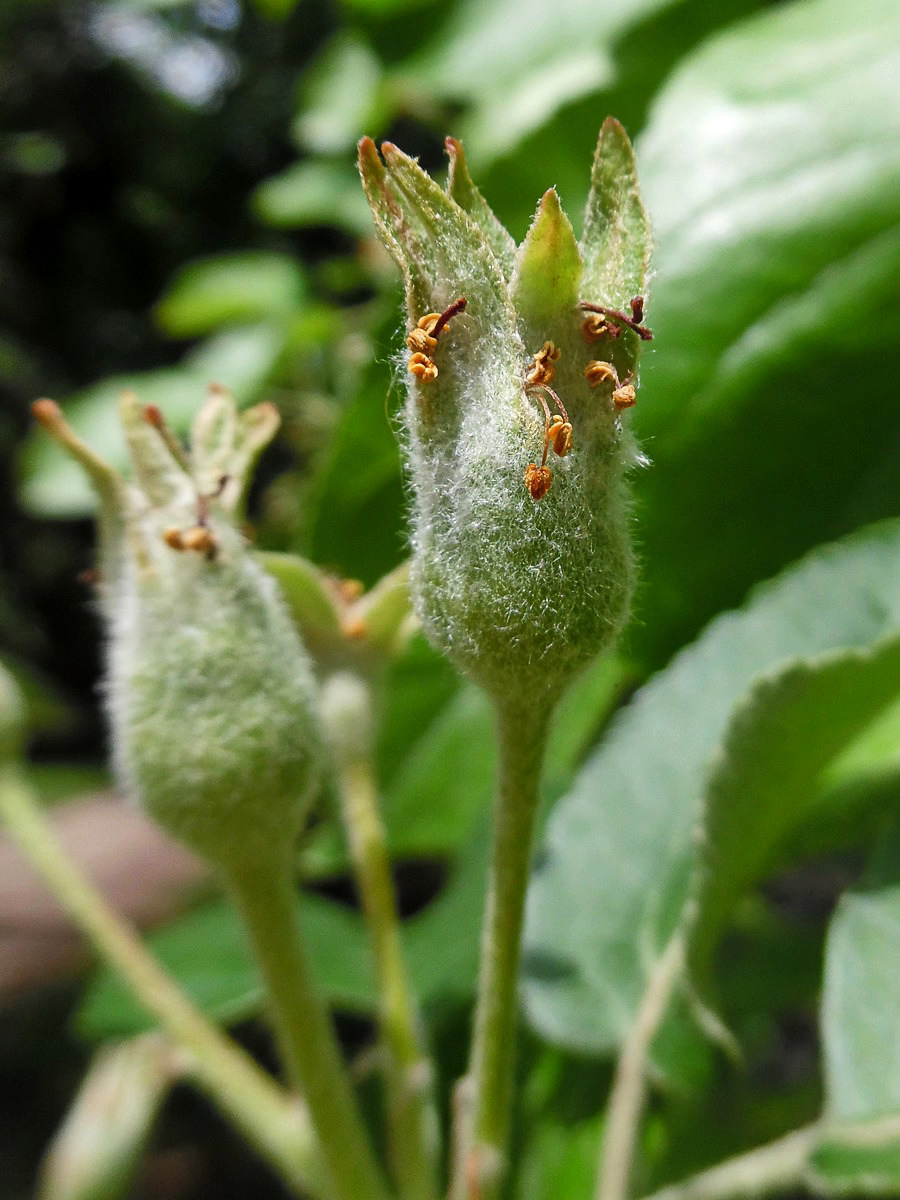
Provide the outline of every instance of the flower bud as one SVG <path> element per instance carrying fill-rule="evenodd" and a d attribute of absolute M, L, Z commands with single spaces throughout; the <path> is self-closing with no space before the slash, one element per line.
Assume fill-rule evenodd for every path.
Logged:
<path fill-rule="evenodd" d="M 195 421 L 190 458 L 178 444 L 155 408 L 142 408 L 131 393 L 122 397 L 121 414 L 134 474 L 129 484 L 92 458 L 48 401 L 37 402 L 37 418 L 90 470 L 101 499 L 101 598 L 109 632 L 106 698 L 112 732 L 114 764 L 121 783 L 162 825 L 197 852 L 224 866 L 255 861 L 288 849 L 301 824 L 317 777 L 320 754 L 314 711 L 314 685 L 309 661 L 274 581 L 252 557 L 234 519 L 256 456 L 277 428 L 277 413 L 266 404 L 239 414 L 231 397 L 216 388 Z"/>
<path fill-rule="evenodd" d="M 408 469 L 414 495 L 412 595 L 427 633 L 461 668 L 497 698 L 557 694 L 576 670 L 613 641 L 627 618 L 635 576 L 625 472 L 640 458 L 622 421 L 624 389 L 633 387 L 639 345 L 651 336 L 642 319 L 651 236 L 637 186 L 632 150 L 622 127 L 611 119 L 604 124 L 596 154 L 583 236 L 580 245 L 553 189 L 545 193 L 526 239 L 518 249 L 471 182 L 460 144 L 449 138 L 450 175 L 447 194 L 393 144 L 382 146 L 383 162 L 369 138 L 360 143 L 360 171 L 380 236 L 404 273 L 410 322 L 406 416 Z M 600 358 L 610 366 L 608 377 L 590 382 L 585 369 Z"/>

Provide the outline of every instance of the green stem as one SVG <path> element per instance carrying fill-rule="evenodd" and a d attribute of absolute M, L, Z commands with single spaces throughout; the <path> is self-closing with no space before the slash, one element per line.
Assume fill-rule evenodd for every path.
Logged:
<path fill-rule="evenodd" d="M 322 1197 L 330 1195 L 325 1185 L 314 1138 L 304 1104 L 286 1095 L 243 1051 L 217 1029 L 188 1000 L 127 925 L 109 908 L 104 899 L 65 854 L 38 806 L 21 772 L 11 766 L 0 771 L 0 812 L 12 837 L 44 878 L 69 915 L 97 950 L 128 984 L 138 1000 L 188 1055 L 188 1070 L 198 1085 L 228 1116 L 295 1192 Z"/>
<path fill-rule="evenodd" d="M 451 1197 L 455 1200 L 495 1200 L 505 1168 L 513 1082 L 521 933 L 539 794 L 540 774 L 552 706 L 536 706 L 532 709 L 498 707 L 497 728 L 499 759 L 498 792 L 494 813 L 494 838 L 487 904 L 482 937 L 481 960 L 473 1042 L 468 1075 L 459 1094 L 459 1126 L 456 1132 L 456 1159 Z"/>
<path fill-rule="evenodd" d="M 387 1200 L 388 1192 L 361 1117 L 326 1006 L 313 979 L 302 936 L 288 848 L 281 861 L 232 868 L 227 876 L 266 983 L 276 1031 L 289 1077 L 304 1095 L 337 1200 Z"/>
<path fill-rule="evenodd" d="M 810 1155 L 821 1133 L 821 1126 L 817 1123 L 795 1131 L 768 1144 L 726 1161 L 681 1183 L 666 1187 L 648 1196 L 644 1200 L 756 1200 L 774 1193 L 793 1193 L 801 1189 Z"/>
<path fill-rule="evenodd" d="M 604 1124 L 603 1142 L 595 1196 L 597 1200 L 627 1200 L 635 1148 L 645 1096 L 647 1061 L 654 1036 L 665 1014 L 674 987 L 683 969 L 685 948 L 683 931 L 679 928 L 673 935 L 651 973 L 634 1020 L 622 1045 Z"/>
<path fill-rule="evenodd" d="M 423 1044 L 420 1022 L 405 966 L 396 899 L 384 829 L 378 810 L 376 792 L 370 760 L 360 758 L 339 765 L 342 808 L 363 907 L 372 940 L 379 994 L 379 1015 L 386 1065 L 391 1148 L 398 1185 L 405 1200 L 435 1200 L 438 1193 L 438 1121 L 433 1092 L 433 1072 Z"/>

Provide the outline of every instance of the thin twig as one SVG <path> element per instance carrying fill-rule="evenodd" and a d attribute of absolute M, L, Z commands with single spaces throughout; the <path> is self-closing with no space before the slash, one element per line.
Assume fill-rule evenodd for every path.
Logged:
<path fill-rule="evenodd" d="M 142 1005 L 188 1054 L 187 1070 L 209 1097 L 232 1119 L 258 1151 L 296 1192 L 323 1198 L 328 1195 L 314 1138 L 304 1104 L 286 1094 L 252 1059 L 199 1012 L 142 944 L 130 926 L 124 923 L 66 855 L 39 807 L 21 771 L 9 766 L 0 773 L 0 813 L 12 837 L 46 881 L 70 916 L 100 954 L 120 975 Z"/>
<path fill-rule="evenodd" d="M 636 1141 L 645 1097 L 647 1062 L 652 1041 L 666 1012 L 671 994 L 683 968 L 685 947 L 683 933 L 680 927 L 673 935 L 653 969 L 633 1023 L 625 1038 L 618 1061 L 605 1122 L 595 1200 L 627 1200 Z"/>
<path fill-rule="evenodd" d="M 820 1136 L 821 1126 L 816 1123 L 795 1131 L 770 1143 L 733 1158 L 675 1185 L 668 1186 L 649 1195 L 644 1200 L 748 1200 L 756 1200 L 774 1193 L 792 1191 L 802 1183 L 809 1157 Z"/>

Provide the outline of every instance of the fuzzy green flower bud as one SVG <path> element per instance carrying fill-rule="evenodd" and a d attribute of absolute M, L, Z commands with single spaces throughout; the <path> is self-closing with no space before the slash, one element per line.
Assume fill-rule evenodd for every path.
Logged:
<path fill-rule="evenodd" d="M 429 638 L 498 700 L 557 694 L 582 665 L 612 643 L 627 618 L 635 574 L 625 473 L 639 458 L 621 416 L 634 402 L 639 345 L 651 336 L 643 321 L 650 239 L 630 145 L 621 125 L 609 118 L 601 131 L 580 245 L 553 189 L 545 193 L 525 240 L 518 250 L 471 181 L 460 144 L 449 138 L 450 176 L 446 193 L 405 154 L 385 143 L 382 160 L 369 138 L 360 143 L 360 172 L 381 239 L 403 271 L 411 328 L 407 338 L 409 390 L 406 412 L 408 466 L 414 498 L 412 592 Z"/>
<path fill-rule="evenodd" d="M 197 852 L 226 867 L 269 859 L 273 852 L 289 848 L 305 814 L 317 776 L 320 758 L 311 667 L 275 582 L 253 559 L 235 519 L 255 458 L 277 429 L 277 412 L 266 404 L 239 414 L 231 397 L 215 387 L 193 426 L 190 456 L 180 447 L 155 407 L 143 408 L 131 393 L 122 398 L 121 415 L 134 473 L 128 484 L 78 440 L 50 400 L 36 403 L 35 416 L 86 467 L 100 496 L 100 596 L 109 631 L 106 700 L 112 732 L 114 765 L 122 785 L 162 825 Z"/>

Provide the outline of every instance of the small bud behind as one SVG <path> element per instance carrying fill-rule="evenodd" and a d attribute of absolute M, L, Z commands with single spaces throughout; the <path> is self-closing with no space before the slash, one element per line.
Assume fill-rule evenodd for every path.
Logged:
<path fill-rule="evenodd" d="M 270 405 L 238 413 L 233 399 L 217 387 L 195 422 L 191 456 L 178 445 L 157 409 L 143 409 L 131 393 L 122 398 L 121 415 L 133 468 L 133 482 L 106 488 L 116 505 L 115 520 L 106 522 L 119 536 L 106 550 L 104 604 L 109 632 L 105 692 L 112 734 L 114 764 L 122 785 L 159 823 L 201 855 L 226 867 L 288 853 L 303 820 L 317 782 L 320 757 L 313 678 L 309 661 L 275 582 L 254 559 L 234 521 L 256 456 L 277 428 L 277 415 Z M 65 446 L 73 441 L 59 415 L 51 430 Z"/>

